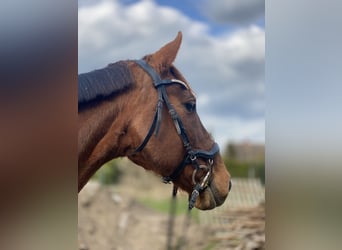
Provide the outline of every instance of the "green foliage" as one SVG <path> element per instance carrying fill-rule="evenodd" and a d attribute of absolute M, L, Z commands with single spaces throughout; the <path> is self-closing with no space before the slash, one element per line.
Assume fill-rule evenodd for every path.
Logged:
<path fill-rule="evenodd" d="M 258 168 L 257 171 L 257 175 L 260 179 L 263 185 L 265 185 L 265 165 L 264 163 L 263 167 Z"/>
<path fill-rule="evenodd" d="M 234 160 L 229 160 L 225 159 L 225 164 L 231 175 L 231 176 L 236 177 L 248 177 L 248 163 L 245 163 Z"/>
<path fill-rule="evenodd" d="M 235 177 L 246 178 L 252 175 L 252 177 L 260 178 L 260 179 L 264 184 L 265 182 L 265 166 L 264 162 L 251 162 L 241 161 L 233 159 L 224 159 L 225 164 L 231 176 Z"/>
<path fill-rule="evenodd" d="M 236 149 L 234 145 L 232 144 L 228 144 L 228 145 L 225 152 L 225 156 L 229 158 L 234 159 L 236 158 Z"/>
<path fill-rule="evenodd" d="M 260 150 L 260 146 L 257 150 L 259 150 L 258 152 L 250 152 L 254 149 L 249 148 L 249 151 L 247 150 L 245 145 L 233 144 L 228 144 L 224 152 L 223 157 L 226 166 L 228 170 L 233 177 L 238 177 L 243 178 L 254 177 L 259 178 L 264 185 L 265 181 L 265 164 L 264 155 Z"/>
<path fill-rule="evenodd" d="M 106 185 L 110 184 L 114 184 L 118 182 L 122 174 L 122 173 L 118 167 L 118 160 L 115 159 L 105 164 L 97 171 L 93 177 L 93 179 L 94 179 L 98 180 L 101 184 Z"/>

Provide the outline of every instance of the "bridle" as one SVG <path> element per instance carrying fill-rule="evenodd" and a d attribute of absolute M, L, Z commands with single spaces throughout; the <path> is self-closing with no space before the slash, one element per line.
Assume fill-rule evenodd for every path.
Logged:
<path fill-rule="evenodd" d="M 165 103 L 169 113 L 174 123 L 177 132 L 181 139 L 186 152 L 184 158 L 180 164 L 176 167 L 171 175 L 162 178 L 164 183 L 170 183 L 177 179 L 183 170 L 188 165 L 192 165 L 194 168 L 192 179 L 194 187 L 190 198 L 188 207 L 189 211 L 193 208 L 197 198 L 201 192 L 209 185 L 211 175 L 214 161 L 214 157 L 219 151 L 219 147 L 217 143 L 214 143 L 212 147 L 209 151 L 198 149 L 193 149 L 190 142 L 183 124 L 182 120 L 169 100 L 166 90 L 166 87 L 174 84 L 180 84 L 183 88 L 188 89 L 188 86 L 183 81 L 176 79 L 162 79 L 150 65 L 145 60 L 135 60 L 136 63 L 152 78 L 155 89 L 156 88 L 158 95 L 158 100 L 155 113 L 152 124 L 145 138 L 140 145 L 136 148 L 132 154 L 133 155 L 142 151 L 150 139 L 153 133 L 157 136 L 159 131 L 160 125 L 162 118 L 162 112 L 163 104 Z M 206 171 L 205 176 L 197 183 L 195 176 L 199 169 Z M 205 159 L 208 163 L 208 165 L 199 165 L 198 158 Z M 174 194 L 176 195 L 177 188 Z"/>

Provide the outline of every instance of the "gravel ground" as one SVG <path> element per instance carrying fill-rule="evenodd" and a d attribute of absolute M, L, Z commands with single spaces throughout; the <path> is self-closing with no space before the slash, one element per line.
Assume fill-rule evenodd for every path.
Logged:
<path fill-rule="evenodd" d="M 125 174 L 118 185 L 102 186 L 96 182 L 89 182 L 79 194 L 78 209 L 78 234 L 79 250 L 129 250 L 166 249 L 167 231 L 169 217 L 167 213 L 157 212 L 143 205 L 139 202 L 142 198 L 157 199 L 165 199 L 171 196 L 172 185 L 163 185 L 159 179 L 152 174 L 133 166 L 125 166 Z M 228 199 L 228 208 L 215 215 L 221 221 L 226 222 L 218 224 L 199 223 L 193 220 L 187 230 L 187 243 L 182 249 L 216 250 L 231 249 L 264 249 L 265 239 L 265 210 L 263 205 L 249 208 L 229 208 L 229 197 Z M 180 234 L 182 233 L 185 216 L 181 215 L 175 218 L 175 239 L 179 239 Z"/>

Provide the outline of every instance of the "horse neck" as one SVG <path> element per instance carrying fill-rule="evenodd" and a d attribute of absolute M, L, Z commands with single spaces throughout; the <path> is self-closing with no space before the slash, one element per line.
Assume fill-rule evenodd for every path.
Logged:
<path fill-rule="evenodd" d="M 79 122 L 78 147 L 78 176 L 79 192 L 94 173 L 105 163 L 112 159 L 125 155 L 125 149 L 129 143 L 126 137 L 127 120 L 123 116 L 121 111 L 124 104 L 122 97 L 116 97 L 109 101 L 106 101 L 92 105 L 81 111 L 78 116 Z"/>

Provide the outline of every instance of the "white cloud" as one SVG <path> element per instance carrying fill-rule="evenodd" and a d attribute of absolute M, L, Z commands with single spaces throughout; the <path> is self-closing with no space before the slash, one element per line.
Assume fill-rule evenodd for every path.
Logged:
<path fill-rule="evenodd" d="M 207 26 L 199 22 L 194 22 L 176 10 L 171 8 L 158 6 L 152 1 L 141 1 L 127 6 L 123 5 L 118 1 L 113 1 L 103 0 L 96 4 L 80 6 L 78 14 L 79 28 L 79 72 L 87 71 L 96 67 L 103 67 L 109 62 L 129 58 L 136 58 L 155 51 L 162 45 L 174 38 L 178 31 L 181 30 L 186 34 L 192 36 L 198 36 L 206 31 Z"/>
<path fill-rule="evenodd" d="M 265 10 L 265 0 L 229 0 L 225 1 L 219 0 L 203 0 L 204 5 L 203 6 L 202 11 L 206 16 L 215 21 L 219 23 L 225 23 L 241 25 L 242 24 L 248 24 L 259 19 L 264 16 Z"/>
<path fill-rule="evenodd" d="M 222 151 L 226 145 L 230 142 L 245 141 L 251 141 L 261 143 L 265 142 L 264 133 L 265 135 L 265 119 L 261 118 L 256 119 L 247 121 L 238 117 L 225 117 L 205 115 L 201 115 L 201 119 L 206 121 L 205 126 L 212 134 L 217 142 L 220 146 Z"/>
<path fill-rule="evenodd" d="M 264 73 L 265 33 L 263 29 L 253 25 L 228 33 L 213 37 L 209 32 L 210 28 L 207 24 L 190 19 L 179 11 L 170 7 L 158 6 L 155 2 L 147 0 L 123 6 L 119 1 L 104 0 L 93 4 L 81 5 L 79 9 L 79 73 L 103 67 L 112 62 L 127 59 L 136 59 L 153 52 L 174 38 L 180 29 L 183 33 L 183 42 L 175 63 L 177 67 L 187 79 L 198 96 L 198 107 L 203 123 L 212 126 L 226 126 L 237 135 L 246 138 L 251 135 L 251 138 L 264 137 L 264 133 L 261 128 L 260 120 L 264 120 Z M 220 123 L 213 122 L 213 117 L 220 117 Z M 252 130 L 255 125 L 258 132 L 247 132 Z M 231 117 L 240 121 L 231 123 Z M 212 128 L 223 133 L 224 129 L 218 129 Z M 259 136 L 252 134 L 260 132 Z M 237 126 L 236 130 L 231 128 Z M 254 123 L 255 118 L 258 122 Z"/>

